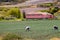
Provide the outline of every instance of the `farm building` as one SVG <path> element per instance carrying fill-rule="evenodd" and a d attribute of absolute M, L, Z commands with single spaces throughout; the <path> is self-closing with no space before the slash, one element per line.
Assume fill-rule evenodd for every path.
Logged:
<path fill-rule="evenodd" d="M 46 12 L 28 12 L 30 13 L 26 13 L 25 15 L 27 19 L 46 19 L 53 18 L 55 17 L 51 14 Z"/>

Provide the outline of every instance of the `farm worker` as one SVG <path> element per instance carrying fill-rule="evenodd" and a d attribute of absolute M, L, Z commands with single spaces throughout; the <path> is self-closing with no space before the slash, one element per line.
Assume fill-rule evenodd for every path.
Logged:
<path fill-rule="evenodd" d="M 30 26 L 26 26 L 25 29 L 26 31 L 30 31 Z"/>
<path fill-rule="evenodd" d="M 54 29 L 57 30 L 58 30 L 58 26 L 54 25 Z"/>

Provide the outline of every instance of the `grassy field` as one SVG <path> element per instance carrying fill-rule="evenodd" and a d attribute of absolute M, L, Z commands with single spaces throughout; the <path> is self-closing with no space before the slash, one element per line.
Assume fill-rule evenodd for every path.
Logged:
<path fill-rule="evenodd" d="M 60 20 L 39 20 L 37 21 L 0 21 L 0 34 L 5 33 L 9 33 L 7 32 L 14 33 L 24 36 L 22 37 L 31 38 L 32 38 L 36 40 L 48 40 L 53 37 L 60 37 Z M 24 28 L 25 28 L 26 24 L 27 25 L 31 26 L 31 31 L 30 32 L 26 32 Z M 59 30 L 53 30 L 53 26 L 56 25 L 59 27 Z"/>

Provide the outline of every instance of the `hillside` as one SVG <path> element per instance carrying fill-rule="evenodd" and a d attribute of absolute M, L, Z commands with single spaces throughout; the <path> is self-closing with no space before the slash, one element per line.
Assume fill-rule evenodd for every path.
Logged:
<path fill-rule="evenodd" d="M 54 0 L 0 0 L 0 4 L 7 4 L 7 5 L 11 4 L 15 5 L 14 4 L 24 5 L 29 6 L 27 5 L 32 5 L 44 3 L 54 3 L 56 1 Z"/>
<path fill-rule="evenodd" d="M 26 0 L 0 0 L 0 2 L 21 2 L 19 3 L 24 2 L 28 0 Z"/>

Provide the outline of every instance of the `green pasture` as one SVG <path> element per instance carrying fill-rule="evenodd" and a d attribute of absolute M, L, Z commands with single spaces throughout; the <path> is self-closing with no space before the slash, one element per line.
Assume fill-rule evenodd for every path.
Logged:
<path fill-rule="evenodd" d="M 9 33 L 15 33 L 20 35 L 25 38 L 32 38 L 36 40 L 48 40 L 53 37 L 60 37 L 60 20 L 39 20 L 35 21 L 0 21 L 0 34 L 11 32 Z M 24 27 L 28 25 L 31 26 L 31 31 L 27 32 L 26 32 L 24 28 L 26 28 Z M 54 31 L 53 26 L 56 25 L 59 27 L 59 30 L 55 30 Z"/>

